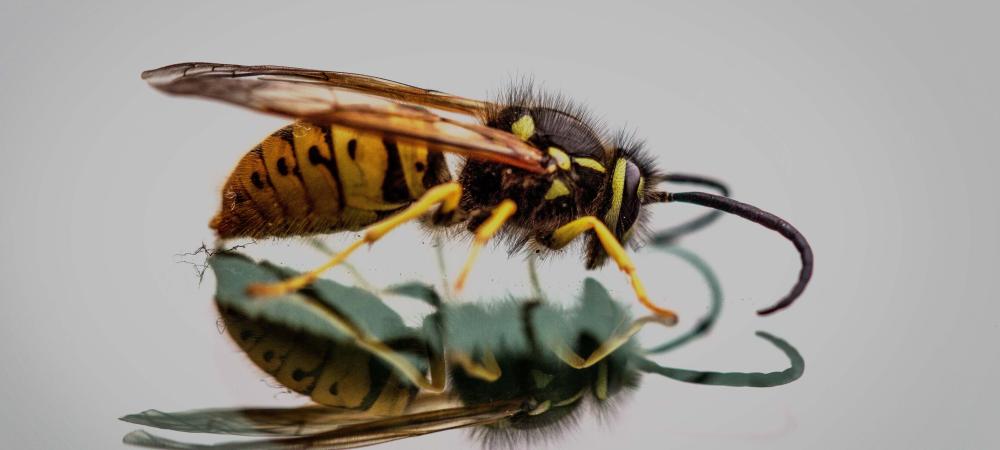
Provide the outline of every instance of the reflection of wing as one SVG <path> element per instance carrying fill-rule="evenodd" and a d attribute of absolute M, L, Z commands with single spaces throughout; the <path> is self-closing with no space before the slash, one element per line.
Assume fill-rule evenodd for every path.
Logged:
<path fill-rule="evenodd" d="M 299 436 L 326 431 L 352 424 L 390 417 L 374 414 L 369 411 L 316 405 L 309 405 L 295 408 L 228 408 L 206 409 L 177 412 L 164 412 L 157 410 L 149 410 L 124 416 L 119 419 L 130 423 L 173 431 L 248 436 Z M 423 394 L 414 399 L 406 410 L 409 414 L 458 407 L 462 404 L 451 395 L 443 394 Z"/>
<path fill-rule="evenodd" d="M 467 123 L 439 116 L 423 108 L 390 100 L 394 98 L 409 102 L 426 104 L 444 109 L 476 111 L 480 106 L 456 106 L 470 101 L 451 96 L 372 77 L 350 74 L 268 66 L 251 67 L 201 63 L 189 63 L 170 66 L 144 72 L 141 76 L 154 87 L 170 94 L 198 96 L 216 99 L 253 109 L 322 124 L 338 124 L 398 138 L 426 142 L 432 150 L 458 153 L 466 156 L 500 162 L 540 173 L 547 170 L 542 161 L 546 158 L 540 151 L 509 133 L 477 124 Z"/>
<path fill-rule="evenodd" d="M 308 406 L 299 408 L 244 408 L 196 410 L 172 413 L 155 410 L 149 410 L 119 418 L 125 422 L 175 431 L 248 436 L 295 436 L 329 430 L 344 425 L 373 419 L 375 417 L 358 410 L 346 410 L 323 406 Z"/>
<path fill-rule="evenodd" d="M 312 448 L 338 449 L 362 447 L 450 429 L 494 423 L 522 412 L 522 402 L 508 401 L 471 406 L 429 411 L 345 425 L 329 431 L 303 436 L 289 438 L 231 442 L 209 445 L 189 444 L 161 438 L 142 431 L 133 431 L 124 437 L 123 443 L 152 448 L 193 449 L 219 448 L 226 449 L 289 449 Z"/>

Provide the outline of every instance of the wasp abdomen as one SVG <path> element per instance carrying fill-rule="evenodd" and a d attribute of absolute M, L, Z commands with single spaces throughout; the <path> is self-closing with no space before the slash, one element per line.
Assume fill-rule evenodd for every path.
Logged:
<path fill-rule="evenodd" d="M 243 157 L 224 185 L 221 209 L 209 224 L 221 238 L 246 237 L 274 237 L 302 235 L 358 229 L 373 223 L 385 214 L 402 208 L 421 196 L 427 188 L 451 180 L 444 159 L 440 153 L 429 150 L 426 144 L 404 141 L 340 126 L 320 126 L 304 122 L 296 122 L 275 132 Z"/>

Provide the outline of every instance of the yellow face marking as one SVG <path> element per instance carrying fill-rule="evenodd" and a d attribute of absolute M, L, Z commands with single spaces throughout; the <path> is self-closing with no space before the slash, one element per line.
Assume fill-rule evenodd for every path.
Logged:
<path fill-rule="evenodd" d="M 525 142 L 532 137 L 535 131 L 535 124 L 532 117 L 529 115 L 525 115 L 512 124 L 511 129 L 512 133 Z"/>
<path fill-rule="evenodd" d="M 620 210 L 623 200 L 623 193 L 625 181 L 626 161 L 624 158 L 619 158 L 616 163 L 612 178 L 612 203 L 605 217 L 605 222 L 610 228 L 614 228 L 618 221 Z"/>
<path fill-rule="evenodd" d="M 571 166 L 571 161 L 569 156 L 564 152 L 560 149 L 556 147 L 548 147 L 548 154 L 554 158 L 557 162 L 557 166 L 562 170 L 570 170 Z"/>
<path fill-rule="evenodd" d="M 602 173 L 606 173 L 606 169 L 602 164 L 596 160 L 591 158 L 573 158 L 573 162 L 579 165 Z"/>
<path fill-rule="evenodd" d="M 565 195 L 569 195 L 570 191 L 565 184 L 561 181 L 557 179 L 556 181 L 555 179 L 547 192 L 544 197 L 545 200 L 551 200 Z"/>

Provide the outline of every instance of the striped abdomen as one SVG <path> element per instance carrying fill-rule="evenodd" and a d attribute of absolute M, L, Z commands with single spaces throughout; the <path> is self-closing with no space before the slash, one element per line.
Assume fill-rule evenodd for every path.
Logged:
<path fill-rule="evenodd" d="M 303 122 L 296 122 L 275 132 L 243 157 L 224 185 L 221 211 L 209 223 L 220 238 L 243 237 L 275 237 L 360 229 L 419 198 L 428 188 L 451 179 L 444 158 L 439 152 L 430 151 L 424 143 L 405 142 L 340 126 L 319 126 Z"/>
<path fill-rule="evenodd" d="M 383 362 L 369 353 L 347 342 L 337 343 L 301 332 L 294 332 L 288 328 L 253 320 L 220 305 L 219 310 L 230 336 L 258 367 L 272 376 L 282 385 L 298 393 L 308 396 L 317 403 L 379 415 L 396 415 L 402 413 L 410 404 L 417 393 L 417 389 L 399 377 Z"/>

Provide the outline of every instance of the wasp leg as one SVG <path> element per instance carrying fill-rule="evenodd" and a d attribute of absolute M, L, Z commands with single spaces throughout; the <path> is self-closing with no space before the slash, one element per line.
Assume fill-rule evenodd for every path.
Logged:
<path fill-rule="evenodd" d="M 673 323 L 676 323 L 677 316 L 673 311 L 659 307 L 650 301 L 643 285 L 639 279 L 634 265 L 619 242 L 601 220 L 593 216 L 584 216 L 561 226 L 549 235 L 541 238 L 542 243 L 554 249 L 559 249 L 569 244 L 578 236 L 588 230 L 593 230 L 596 234 L 605 251 L 611 256 L 621 270 L 628 275 L 634 291 L 640 303 L 656 314 Z"/>
<path fill-rule="evenodd" d="M 463 288 L 468 275 L 483 246 L 491 239 L 502 226 L 516 211 L 517 207 L 516 203 L 508 199 L 504 199 L 497 207 L 493 209 L 489 218 L 480 225 L 478 227 L 475 232 L 475 238 L 472 249 L 455 283 L 455 291 L 460 292 Z"/>
<path fill-rule="evenodd" d="M 440 203 L 440 210 L 445 213 L 449 213 L 457 209 L 463 188 L 457 183 L 451 182 L 436 186 L 427 191 L 421 198 L 402 211 L 387 218 L 369 227 L 362 238 L 354 242 L 344 250 L 332 257 L 328 262 L 317 268 L 301 275 L 278 282 L 265 284 L 251 284 L 248 288 L 249 294 L 253 296 L 277 296 L 296 291 L 312 283 L 323 272 L 341 263 L 352 253 L 365 244 L 372 244 L 389 232 L 400 225 L 420 217 L 427 212 L 434 206 Z"/>
<path fill-rule="evenodd" d="M 565 342 L 558 340 L 551 342 L 552 349 L 559 359 L 575 369 L 582 369 L 590 367 L 599 362 L 626 343 L 648 323 L 657 323 L 666 326 L 673 325 L 672 319 L 656 315 L 649 315 L 636 320 L 623 332 L 613 335 L 605 341 L 585 359 L 573 351 Z"/>

